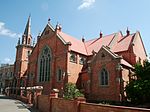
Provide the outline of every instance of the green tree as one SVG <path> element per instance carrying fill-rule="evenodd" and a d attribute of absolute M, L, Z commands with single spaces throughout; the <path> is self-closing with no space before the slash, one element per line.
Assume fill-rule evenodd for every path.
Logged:
<path fill-rule="evenodd" d="M 67 83 L 65 87 L 64 96 L 65 99 L 74 99 L 78 97 L 84 97 L 84 95 L 77 89 L 75 84 L 71 83 Z"/>
<path fill-rule="evenodd" d="M 136 75 L 138 79 L 145 80 L 150 80 L 150 62 L 149 61 L 145 61 L 142 66 L 140 63 L 137 63 L 135 66 L 135 75 Z"/>
<path fill-rule="evenodd" d="M 150 62 L 146 61 L 143 64 L 142 66 L 140 63 L 137 63 L 135 66 L 135 74 L 136 78 L 129 82 L 129 83 L 126 87 L 127 98 L 133 103 L 139 104 L 150 103 Z"/>

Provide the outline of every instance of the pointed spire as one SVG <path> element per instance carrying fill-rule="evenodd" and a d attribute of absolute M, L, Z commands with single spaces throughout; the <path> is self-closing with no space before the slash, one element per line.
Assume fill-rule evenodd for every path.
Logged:
<path fill-rule="evenodd" d="M 31 30 L 31 15 L 29 15 L 28 20 L 26 25 L 25 30 L 22 36 L 22 44 L 27 45 L 31 45 L 32 41 Z"/>
<path fill-rule="evenodd" d="M 50 24 L 50 20 L 52 19 L 48 18 L 48 24 Z"/>
<path fill-rule="evenodd" d="M 27 36 L 31 34 L 31 30 L 30 32 L 31 28 L 30 30 L 31 24 L 31 13 L 28 18 L 28 20 L 25 28 L 24 35 Z"/>
<path fill-rule="evenodd" d="M 20 45 L 20 36 L 18 40 L 18 45 Z"/>

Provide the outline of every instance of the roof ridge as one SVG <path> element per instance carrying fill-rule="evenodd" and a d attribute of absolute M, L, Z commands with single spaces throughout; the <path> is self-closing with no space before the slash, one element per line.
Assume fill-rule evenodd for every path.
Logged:
<path fill-rule="evenodd" d="M 115 34 L 109 43 L 108 46 L 110 46 L 110 45 L 116 36 L 117 34 L 116 32 Z"/>
<path fill-rule="evenodd" d="M 132 35 L 133 36 L 136 34 L 134 33 L 133 33 L 128 36 L 123 36 L 123 38 L 118 41 L 118 43 L 122 41 L 126 38 Z"/>
<path fill-rule="evenodd" d="M 84 42 L 88 42 L 99 38 L 92 38 L 94 39 L 87 40 Z"/>
<path fill-rule="evenodd" d="M 117 33 L 111 33 L 113 34 L 109 34 L 102 37 L 104 37 L 112 35 L 115 35 Z"/>
<path fill-rule="evenodd" d="M 90 41 L 94 40 L 93 42 L 88 45 L 90 46 L 91 45 L 100 39 L 101 39 L 100 36 L 99 38 L 95 38 L 95 40 L 94 39 L 88 40 Z M 113 35 L 114 35 L 115 37 L 116 33 L 111 33 L 113 34 L 106 35 L 101 38 L 103 38 Z M 86 42 L 88 42 L 87 40 Z"/>
<path fill-rule="evenodd" d="M 110 34 L 103 36 L 103 38 L 111 35 L 115 35 L 117 33 L 113 33 L 111 34 Z M 98 37 L 99 38 L 95 38 L 85 41 L 88 42 L 94 40 L 96 40 L 100 38 Z"/>
<path fill-rule="evenodd" d="M 87 47 L 86 46 L 84 42 L 83 42 L 87 55 L 88 55 Z"/>
<path fill-rule="evenodd" d="M 98 38 L 91 43 L 90 43 L 89 47 L 91 45 L 100 39 L 102 38 Z"/>

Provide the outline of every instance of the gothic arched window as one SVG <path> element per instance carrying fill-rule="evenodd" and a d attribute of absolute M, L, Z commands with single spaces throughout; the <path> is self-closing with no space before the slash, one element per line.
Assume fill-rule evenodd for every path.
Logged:
<path fill-rule="evenodd" d="M 51 73 L 50 75 L 51 65 L 51 51 L 49 47 L 45 46 L 41 52 L 40 57 L 39 55 L 38 66 L 38 81 L 41 82 L 50 81 L 50 77 Z"/>
<path fill-rule="evenodd" d="M 100 73 L 100 85 L 108 85 L 109 77 L 108 71 L 107 70 L 103 68 Z"/>

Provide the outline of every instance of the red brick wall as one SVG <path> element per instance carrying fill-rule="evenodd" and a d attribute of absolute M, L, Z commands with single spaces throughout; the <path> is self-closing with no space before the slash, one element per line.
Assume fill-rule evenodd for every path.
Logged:
<path fill-rule="evenodd" d="M 51 112 L 77 112 L 77 103 L 75 101 L 71 100 L 67 100 L 55 98 L 52 98 L 51 102 L 52 104 L 51 105 L 52 109 L 51 107 Z"/>
<path fill-rule="evenodd" d="M 90 104 L 86 103 L 81 103 L 80 106 L 80 112 L 149 112 L 150 110 L 150 109 L 143 109 L 130 107 L 118 106 L 103 105 Z"/>
<path fill-rule="evenodd" d="M 15 66 L 17 69 L 16 70 L 18 71 L 15 71 L 15 76 L 18 72 L 21 78 L 22 77 L 26 71 L 27 70 L 28 60 L 28 51 L 32 52 L 30 51 L 32 51 L 32 47 L 28 47 L 24 45 L 19 45 L 21 46 L 17 46 L 16 57 L 16 61 L 15 59 L 16 63 Z"/>
<path fill-rule="evenodd" d="M 38 99 L 38 103 L 37 101 L 38 105 L 38 110 L 41 112 L 49 112 L 50 106 L 50 100 L 48 95 L 41 95 L 37 97 Z"/>
<path fill-rule="evenodd" d="M 99 104 L 86 103 L 78 102 L 78 104 L 76 100 L 66 100 L 58 98 L 51 98 L 50 100 L 49 96 L 43 95 L 39 96 L 38 97 L 38 108 L 40 111 L 41 112 L 149 112 L 150 110 L 150 109 L 145 109 L 129 107 L 120 106 L 104 105 L 101 104 L 97 105 Z"/>
<path fill-rule="evenodd" d="M 108 84 L 109 82 L 108 86 L 104 86 L 100 85 L 100 71 L 103 66 L 104 65 L 100 65 L 94 68 L 93 70 L 92 85 L 92 89 L 91 91 L 94 96 L 94 99 L 99 100 L 114 100 L 118 101 L 119 99 L 119 82 L 117 80 L 117 76 L 118 72 L 116 70 L 116 64 L 117 66 L 116 62 L 111 62 L 106 65 L 105 66 L 109 74 L 109 80 Z"/>
<path fill-rule="evenodd" d="M 77 63 L 73 63 L 69 61 L 70 55 L 70 54 L 68 50 L 68 45 L 65 45 L 54 32 L 49 29 L 50 31 L 50 33 L 46 35 L 44 35 L 44 32 L 41 38 L 39 40 L 30 57 L 29 68 L 29 73 L 33 73 L 35 76 L 33 81 L 29 81 L 29 85 L 40 85 L 44 87 L 43 92 L 43 94 L 50 94 L 51 89 L 53 89 L 55 88 L 60 90 L 64 87 L 65 83 L 70 82 L 76 83 L 78 77 L 79 71 L 80 73 L 83 65 L 80 65 L 79 62 L 79 54 L 77 54 Z M 52 57 L 51 64 L 51 75 L 50 82 L 37 82 L 37 78 L 38 72 L 37 74 L 38 68 L 38 58 L 41 51 L 46 44 L 49 48 L 51 48 Z M 58 68 L 62 69 L 64 73 L 66 76 L 64 79 L 64 80 L 58 82 L 57 79 L 57 70 Z M 45 29 L 48 30 L 48 28 Z"/>
<path fill-rule="evenodd" d="M 124 59 L 132 65 L 136 64 L 136 55 L 132 52 L 131 47 L 130 47 L 129 51 L 117 53 L 118 54 L 124 58 L 122 59 Z"/>
<path fill-rule="evenodd" d="M 110 100 L 119 101 L 120 99 L 119 94 L 120 96 L 120 84 L 118 80 L 117 80 L 119 77 L 120 73 L 117 69 L 116 71 L 116 64 L 117 66 L 120 61 L 119 60 L 114 58 L 109 54 L 105 51 L 102 50 L 102 51 L 100 51 L 92 62 L 91 67 L 92 72 L 91 73 L 91 100 Z M 105 68 L 108 72 L 109 78 L 108 86 L 106 86 L 100 85 L 100 71 L 103 69 L 101 68 Z M 103 52 L 105 55 L 105 57 L 101 57 L 101 53 Z"/>
<path fill-rule="evenodd" d="M 56 36 L 55 32 L 54 32 L 49 29 L 50 30 L 50 33 L 46 35 L 44 35 L 44 32 L 41 38 L 39 40 L 30 57 L 29 69 L 29 73 L 33 73 L 34 75 L 34 80 L 29 81 L 29 84 L 32 85 L 39 85 L 44 87 L 43 92 L 43 94 L 50 94 L 51 90 L 55 88 L 60 90 L 63 86 L 64 85 L 64 81 L 57 82 L 57 69 L 60 68 L 61 68 L 66 75 L 67 71 L 67 56 L 68 46 L 64 45 L 62 41 Z M 36 81 L 38 80 L 37 74 L 38 76 L 38 59 L 41 51 L 43 50 L 44 46 L 48 46 L 51 50 L 52 59 L 51 60 L 51 68 L 50 81 L 48 82 L 40 82 Z M 48 31 L 48 28 L 46 28 L 47 29 Z"/>
<path fill-rule="evenodd" d="M 79 64 L 79 54 L 77 53 L 76 52 L 77 56 L 77 62 L 78 63 L 70 62 L 69 58 L 70 60 L 70 53 L 68 53 L 68 72 L 69 72 L 68 76 L 69 74 L 68 78 L 68 82 L 76 83 L 78 78 L 79 74 L 80 73 L 83 66 L 84 65 Z"/>

